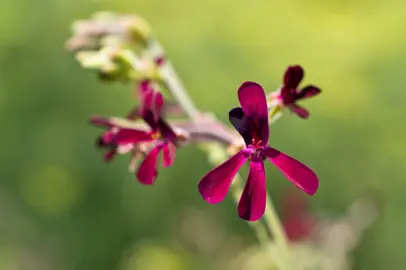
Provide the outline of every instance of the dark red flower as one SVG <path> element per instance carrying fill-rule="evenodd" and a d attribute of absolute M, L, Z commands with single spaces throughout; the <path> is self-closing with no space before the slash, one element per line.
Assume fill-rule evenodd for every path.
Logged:
<path fill-rule="evenodd" d="M 269 133 L 267 104 L 265 94 L 263 89 L 259 84 L 252 82 L 244 82 L 238 90 L 238 96 L 241 106 L 233 109 L 229 113 L 229 117 L 230 121 L 243 138 L 245 142 L 246 147 L 226 161 L 206 174 L 201 180 L 198 186 L 199 191 L 204 199 L 208 202 L 214 204 L 223 201 L 228 191 L 234 177 L 245 162 L 249 159 L 250 165 L 250 170 L 248 176 L 238 207 L 239 216 L 243 219 L 251 221 L 255 221 L 262 217 L 265 210 L 266 198 L 266 187 L 264 163 L 265 158 L 269 160 L 282 172 L 285 177 L 297 187 L 311 195 L 315 193 L 318 187 L 318 179 L 314 172 L 308 167 L 291 157 L 275 149 L 268 146 Z"/>
<path fill-rule="evenodd" d="M 283 212 L 281 220 L 287 236 L 290 241 L 299 241 L 311 238 L 313 230 L 318 223 L 318 219 L 310 212 L 306 198 L 302 196 L 293 190 L 285 195 L 283 203 Z"/>
<path fill-rule="evenodd" d="M 278 102 L 281 107 L 285 106 L 292 110 L 295 113 L 302 118 L 308 118 L 309 112 L 304 108 L 296 104 L 296 102 L 305 99 L 318 95 L 321 91 L 319 88 L 313 85 L 309 85 L 299 90 L 297 88 L 304 76 L 304 71 L 302 67 L 298 65 L 294 66 L 289 66 L 285 72 L 284 77 L 284 83 L 279 92 L 275 94 L 271 95 L 271 97 L 275 98 Z"/>
<path fill-rule="evenodd" d="M 161 116 L 160 111 L 163 105 L 163 98 L 161 93 L 155 91 L 144 84 L 142 95 L 143 100 L 142 109 L 139 110 L 143 120 L 151 127 L 149 131 L 120 127 L 105 119 L 97 117 L 93 117 L 90 121 L 94 124 L 103 126 L 110 129 L 102 135 L 98 144 L 111 150 L 106 154 L 106 160 L 110 160 L 117 152 L 128 152 L 135 149 L 140 151 L 140 148 L 148 148 L 149 151 L 140 165 L 136 174 L 139 181 L 144 184 L 149 185 L 153 184 L 156 179 L 157 173 L 158 157 L 161 152 L 163 153 L 163 167 L 167 167 L 172 165 L 174 161 L 176 152 L 176 144 L 177 136 L 167 122 Z"/>

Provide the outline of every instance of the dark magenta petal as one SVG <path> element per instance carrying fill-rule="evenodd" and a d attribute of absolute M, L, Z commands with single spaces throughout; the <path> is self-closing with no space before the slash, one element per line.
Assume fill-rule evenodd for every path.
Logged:
<path fill-rule="evenodd" d="M 250 169 L 248 177 L 240 200 L 238 206 L 238 210 L 239 216 L 243 219 L 250 221 L 256 221 L 262 217 L 265 211 L 266 201 L 266 185 L 264 165 L 262 160 L 256 161 L 250 161 Z"/>
<path fill-rule="evenodd" d="M 131 129 L 120 129 L 116 134 L 114 139 L 114 143 L 118 145 L 121 145 L 130 143 L 134 143 L 145 142 L 153 140 L 151 133 L 139 130 Z"/>
<path fill-rule="evenodd" d="M 159 117 L 157 124 L 157 127 L 162 135 L 164 139 L 174 142 L 176 141 L 177 137 L 176 133 L 174 132 L 170 126 L 163 118 Z"/>
<path fill-rule="evenodd" d="M 147 92 L 153 91 L 153 89 L 149 80 L 144 80 L 140 82 L 138 86 L 138 91 L 140 100 L 144 100 L 144 98 Z"/>
<path fill-rule="evenodd" d="M 161 109 L 163 105 L 163 97 L 161 93 L 156 91 L 151 90 L 145 94 L 144 102 L 143 106 L 144 110 L 148 110 L 153 112 L 154 117 L 156 117 L 156 118 L 160 115 Z"/>
<path fill-rule="evenodd" d="M 138 170 L 136 175 L 140 183 L 147 185 L 153 185 L 155 181 L 158 173 L 157 172 L 157 168 L 158 156 L 160 152 L 161 148 L 161 146 L 156 146 L 151 150 L 142 162 Z"/>
<path fill-rule="evenodd" d="M 247 145 L 251 144 L 252 138 L 250 128 L 246 119 L 244 116 L 244 112 L 241 107 L 237 107 L 230 110 L 229 115 L 229 121 L 240 134 L 243 138 L 245 142 L 246 146 Z"/>
<path fill-rule="evenodd" d="M 309 117 L 309 112 L 304 108 L 296 104 L 292 104 L 288 107 L 290 107 L 290 109 L 300 117 L 305 119 Z"/>
<path fill-rule="evenodd" d="M 158 127 L 157 128 L 157 123 L 156 118 L 151 110 L 143 110 L 142 115 L 143 120 L 148 124 L 153 131 L 156 131 Z"/>
<path fill-rule="evenodd" d="M 316 174 L 309 168 L 305 165 L 293 158 L 273 148 L 268 147 L 261 152 L 282 172 L 285 177 L 297 187 L 312 196 L 317 190 L 318 186 L 318 179 Z"/>
<path fill-rule="evenodd" d="M 201 180 L 198 185 L 198 189 L 203 199 L 212 204 L 216 204 L 224 200 L 234 177 L 237 173 L 240 168 L 248 158 L 250 153 L 247 149 L 243 149 L 235 155 L 206 174 Z"/>
<path fill-rule="evenodd" d="M 311 85 L 304 87 L 299 93 L 297 97 L 297 99 L 304 99 L 312 97 L 317 95 L 322 92 L 321 91 L 318 87 Z"/>
<path fill-rule="evenodd" d="M 282 98 L 283 104 L 288 105 L 286 104 L 290 104 L 295 101 L 296 95 L 296 89 L 290 88 L 286 87 L 288 86 L 283 86 L 281 89 L 281 94 L 280 94 Z"/>
<path fill-rule="evenodd" d="M 157 124 L 158 120 L 161 114 L 161 110 L 163 105 L 163 97 L 161 93 L 155 91 L 151 91 L 146 94 L 143 106 L 142 115 L 145 122 L 154 130 L 158 129 Z"/>
<path fill-rule="evenodd" d="M 261 140 L 263 146 L 267 145 L 269 136 L 268 118 L 268 114 L 266 98 L 265 93 L 263 89 L 259 84 L 252 82 L 244 82 L 238 90 L 238 94 L 239 100 L 247 122 L 250 128 L 252 138 L 257 141 Z"/>
<path fill-rule="evenodd" d="M 115 140 L 116 133 L 110 130 L 111 131 L 107 131 L 101 136 L 100 140 L 102 141 L 102 144 L 106 145 L 111 144 L 115 142 L 114 140 Z"/>
<path fill-rule="evenodd" d="M 162 166 L 164 167 L 168 167 L 173 165 L 176 155 L 176 147 L 173 143 L 169 142 L 167 142 L 167 143 L 163 145 L 163 161 Z"/>
<path fill-rule="evenodd" d="M 110 162 L 116 155 L 117 153 L 116 149 L 112 149 L 112 150 L 107 151 L 105 155 L 104 154 L 104 159 L 106 162 Z"/>
<path fill-rule="evenodd" d="M 297 65 L 293 66 L 289 66 L 286 70 L 284 76 L 284 85 L 288 88 L 292 89 L 296 89 L 301 81 L 304 75 L 304 71 L 301 66 Z"/>

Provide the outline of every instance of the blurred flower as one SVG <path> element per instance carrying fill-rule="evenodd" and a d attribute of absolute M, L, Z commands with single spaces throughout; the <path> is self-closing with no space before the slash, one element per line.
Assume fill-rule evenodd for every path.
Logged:
<path fill-rule="evenodd" d="M 66 46 L 69 50 L 74 51 L 93 49 L 99 49 L 104 46 L 111 45 L 112 38 L 114 38 L 114 43 L 124 45 L 124 46 L 138 43 L 142 45 L 146 45 L 151 37 L 151 31 L 147 22 L 141 17 L 134 15 L 120 15 L 110 12 L 98 12 L 89 19 L 76 21 L 72 26 L 73 36 L 67 41 Z"/>
<path fill-rule="evenodd" d="M 297 65 L 295 66 L 289 66 L 285 72 L 284 77 L 284 83 L 280 90 L 271 94 L 270 96 L 272 100 L 275 100 L 277 104 L 280 108 L 287 107 L 295 113 L 302 118 L 308 118 L 309 112 L 304 108 L 296 104 L 296 102 L 305 99 L 318 95 L 321 91 L 317 86 L 309 85 L 299 90 L 297 88 L 304 76 L 304 71 L 301 66 Z"/>
<path fill-rule="evenodd" d="M 303 164 L 289 156 L 275 149 L 268 146 L 269 131 L 268 122 L 268 114 L 265 94 L 263 89 L 259 84 L 252 82 L 245 82 L 240 87 L 238 91 L 238 96 L 241 106 L 233 109 L 229 113 L 229 117 L 230 121 L 243 138 L 246 146 L 236 154 L 229 159 L 212 170 L 203 177 L 198 186 L 199 191 L 204 199 L 208 202 L 214 204 L 223 201 L 226 195 L 234 177 L 242 165 L 248 160 L 250 161 L 250 169 L 246 183 L 240 200 L 238 206 L 238 213 L 241 218 L 251 221 L 255 221 L 262 217 L 265 210 L 266 198 L 266 188 L 264 164 L 264 160 L 267 158 L 283 173 L 286 178 L 299 188 L 312 196 L 316 192 L 318 185 L 318 179 L 314 172 L 309 168 Z"/>
<path fill-rule="evenodd" d="M 163 167 L 168 167 L 172 165 L 174 161 L 176 152 L 176 142 L 178 137 L 166 121 L 162 117 L 160 113 L 163 105 L 163 98 L 161 93 L 154 91 L 145 81 L 140 87 L 139 93 L 142 101 L 142 109 L 134 111 L 139 112 L 145 122 L 150 127 L 149 131 L 132 128 L 123 127 L 111 120 L 99 117 L 90 118 L 92 123 L 99 126 L 107 127 L 108 129 L 99 139 L 99 147 L 110 149 L 105 156 L 106 161 L 111 160 L 116 153 L 127 153 L 132 151 L 133 156 L 130 168 L 136 167 L 134 164 L 141 155 L 144 158 L 136 174 L 139 181 L 144 184 L 149 185 L 153 184 L 156 180 L 157 172 L 158 155 L 163 151 Z"/>
<path fill-rule="evenodd" d="M 290 241 L 301 241 L 312 237 L 312 233 L 318 221 L 316 217 L 310 212 L 306 198 L 302 196 L 293 190 L 284 195 L 283 208 L 283 214 L 281 218 L 285 232 L 287 236 Z"/>
<path fill-rule="evenodd" d="M 134 53 L 128 49 L 112 46 L 106 46 L 99 50 L 92 50 L 80 51 L 76 53 L 76 59 L 83 68 L 85 68 L 97 71 L 100 79 L 107 81 L 128 81 L 134 79 L 138 80 L 157 79 L 159 78 L 159 65 L 163 64 L 156 60 L 146 56 L 139 57 Z"/>

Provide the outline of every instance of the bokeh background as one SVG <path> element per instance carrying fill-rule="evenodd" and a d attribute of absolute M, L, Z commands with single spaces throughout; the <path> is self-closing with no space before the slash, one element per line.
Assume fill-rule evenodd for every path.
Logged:
<path fill-rule="evenodd" d="M 231 197 L 216 207 L 206 204 L 196 190 L 197 181 L 211 167 L 199 148 L 191 147 L 179 151 L 175 166 L 161 171 L 155 187 L 141 186 L 127 170 L 128 157 L 123 156 L 106 165 L 93 143 L 100 131 L 88 125 L 88 115 L 95 114 L 121 116 L 133 105 L 131 87 L 124 84 L 102 84 L 92 72 L 81 69 L 64 45 L 70 34 L 70 25 L 75 20 L 89 17 L 94 11 L 105 10 L 140 14 L 148 20 L 165 47 L 196 103 L 203 110 L 212 112 L 226 122 L 228 109 L 237 104 L 236 89 L 243 80 L 253 80 L 260 83 L 269 91 L 279 87 L 284 69 L 291 64 L 301 64 L 306 70 L 305 82 L 317 83 L 324 91 L 322 95 L 306 102 L 305 106 L 311 110 L 311 119 L 304 121 L 290 114 L 271 127 L 271 145 L 303 161 L 318 173 L 321 187 L 309 203 L 312 211 L 327 213 L 332 217 L 341 215 L 355 199 L 367 196 L 378 198 L 379 218 L 363 235 L 360 243 L 351 254 L 354 269 L 405 269 L 406 216 L 405 209 L 406 168 L 403 164 L 406 157 L 405 125 L 406 41 L 406 1 L 395 0 L 316 1 L 214 0 L 198 1 L 175 0 L 55 1 L 6 0 L 0 2 L 0 121 L 2 127 L 0 161 L 0 270 L 143 269 L 225 269 L 242 248 L 256 244 L 255 236 L 245 222 L 239 219 Z M 268 186 L 278 208 L 290 184 L 268 164 Z"/>

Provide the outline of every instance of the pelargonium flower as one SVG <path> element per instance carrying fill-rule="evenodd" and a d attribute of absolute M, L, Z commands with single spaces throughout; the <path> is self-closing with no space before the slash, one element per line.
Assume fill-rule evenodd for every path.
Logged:
<path fill-rule="evenodd" d="M 141 113 L 143 120 L 150 126 L 150 131 L 119 127 L 108 121 L 101 121 L 100 118 L 93 118 L 92 123 L 105 126 L 110 129 L 102 136 L 102 142 L 106 147 L 110 147 L 111 151 L 106 155 L 110 156 L 118 152 L 127 152 L 141 146 L 149 149 L 149 151 L 140 165 L 136 174 L 139 181 L 144 184 L 150 185 L 155 182 L 157 175 L 158 157 L 161 152 L 163 153 L 163 167 L 168 167 L 172 165 L 174 161 L 176 152 L 176 144 L 177 136 L 167 122 L 161 117 L 160 113 L 163 103 L 163 98 L 160 93 L 150 89 L 145 95 L 144 102 Z"/>
<path fill-rule="evenodd" d="M 283 207 L 283 213 L 281 219 L 286 235 L 290 241 L 301 241 L 307 239 L 312 238 L 313 232 L 319 221 L 313 213 L 309 210 L 308 201 L 302 196 L 296 192 L 292 190 L 285 195 L 282 207 Z"/>
<path fill-rule="evenodd" d="M 271 98 L 275 99 L 280 107 L 287 107 L 295 113 L 302 118 L 308 118 L 309 112 L 304 108 L 296 104 L 296 102 L 305 99 L 318 95 L 321 91 L 319 88 L 313 85 L 309 85 L 299 90 L 297 88 L 304 76 L 304 71 L 302 67 L 298 65 L 294 66 L 289 66 L 285 72 L 284 77 L 284 83 L 280 90 L 276 93 L 271 93 Z"/>
<path fill-rule="evenodd" d="M 266 97 L 263 89 L 259 84 L 252 82 L 244 82 L 238 90 L 238 96 L 241 106 L 233 109 L 229 113 L 229 120 L 244 139 L 245 143 L 245 147 L 232 157 L 209 172 L 202 178 L 198 186 L 199 191 L 204 199 L 211 204 L 216 204 L 224 200 L 234 177 L 245 162 L 249 161 L 250 167 L 249 174 L 238 205 L 238 210 L 239 216 L 243 219 L 251 221 L 255 221 L 262 217 L 266 206 L 266 184 L 264 164 L 264 160 L 267 159 L 273 163 L 282 173 L 291 182 L 300 189 L 311 195 L 315 193 L 318 187 L 318 179 L 315 173 L 309 168 L 295 159 L 269 146 L 268 141 L 269 136 L 268 117 Z"/>

